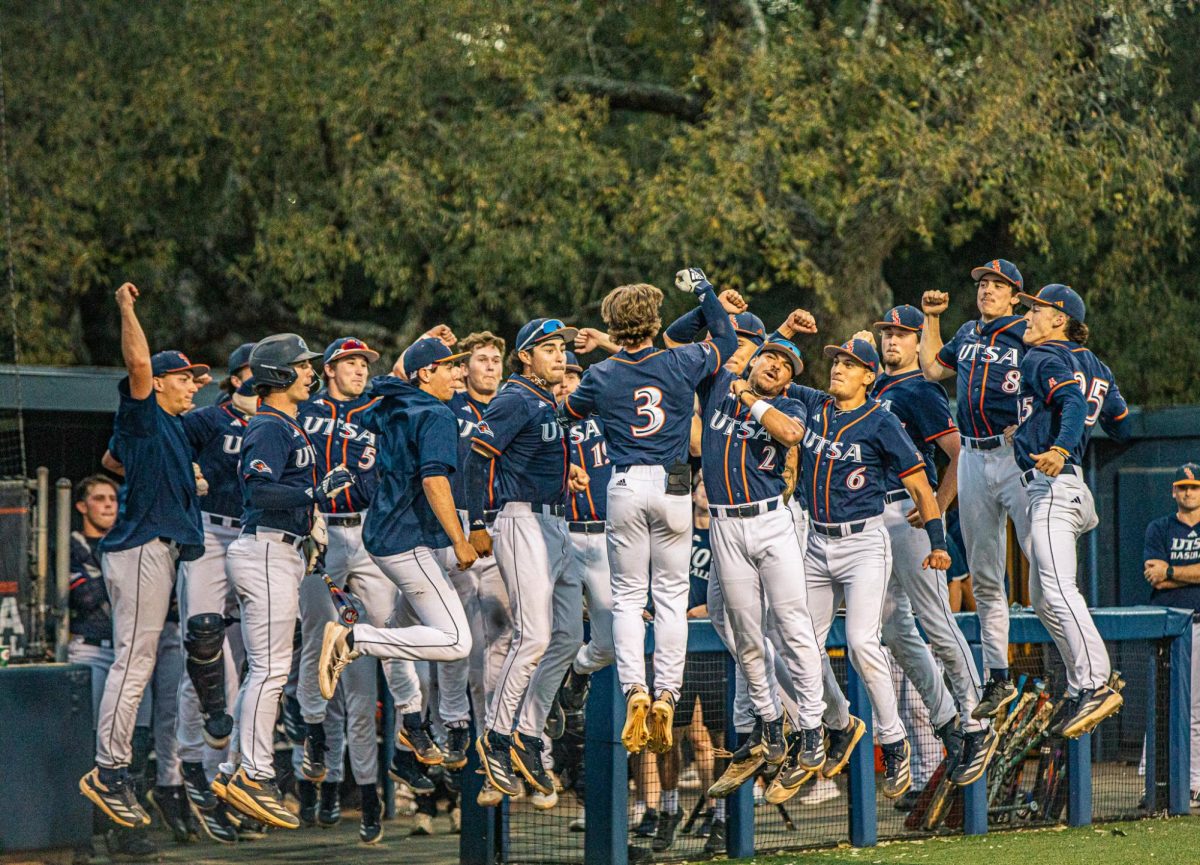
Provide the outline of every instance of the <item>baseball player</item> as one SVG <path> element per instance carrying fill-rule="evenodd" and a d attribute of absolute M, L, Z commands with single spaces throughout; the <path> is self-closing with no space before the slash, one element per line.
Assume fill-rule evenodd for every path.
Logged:
<path fill-rule="evenodd" d="M 469 724 L 473 711 L 479 728 L 511 644 L 512 622 L 507 592 L 494 556 L 481 556 L 470 569 L 450 572 L 450 578 L 463 604 L 472 632 L 472 653 L 468 660 L 438 664 L 439 711 L 447 730 L 447 749 L 444 765 L 453 771 L 464 766 L 471 741 Z M 453 396 L 448 405 L 458 421 L 458 466 L 464 467 L 471 450 L 471 441 L 487 407 L 500 389 L 506 342 L 487 330 L 468 335 L 456 344 L 458 351 L 464 354 L 463 375 L 464 389 Z M 460 470 L 451 475 L 451 486 L 461 520 L 468 520 L 466 474 Z M 492 469 L 485 493 L 485 513 L 495 509 Z M 486 530 L 486 524 L 471 526 L 464 522 L 465 530 Z M 500 795 L 490 789 L 487 793 L 499 803 Z"/>
<path fill-rule="evenodd" d="M 152 356 L 134 308 L 140 291 L 129 282 L 115 292 L 121 318 L 121 344 L 128 376 L 119 385 L 120 400 L 113 431 L 126 474 L 126 490 L 114 526 L 99 544 L 102 569 L 112 609 L 114 657 L 98 712 L 95 768 L 80 779 L 80 791 L 118 825 L 128 828 L 149 824 L 150 818 L 134 796 L 128 773 L 131 757 L 131 739 L 140 700 L 153 672 L 158 645 L 173 595 L 176 561 L 195 559 L 203 550 L 200 513 L 190 450 L 180 416 L 192 407 L 198 375 L 208 375 L 209 367 L 192 363 L 179 351 L 162 351 Z"/>
<path fill-rule="evenodd" d="M 329 699 L 345 666 L 361 655 L 412 660 L 454 661 L 469 657 L 472 640 L 463 607 L 446 574 L 450 548 L 460 570 L 470 567 L 478 556 L 462 529 L 450 488 L 449 477 L 457 468 L 457 422 L 446 404 L 461 373 L 457 361 L 463 358 L 439 339 L 425 336 L 407 349 L 394 372 L 402 368 L 406 377 L 391 375 L 374 378 L 371 391 L 379 398 L 363 419 L 367 427 L 375 432 L 379 467 L 379 486 L 363 527 L 363 543 L 377 565 L 403 594 L 398 621 L 412 623 L 387 629 L 360 622 L 351 628 L 335 622 L 326 623 L 317 673 L 322 696 Z"/>
<path fill-rule="evenodd" d="M 1029 593 L 1035 610 L 1055 641 L 1066 666 L 1068 700 L 1054 731 L 1073 739 L 1089 731 L 1121 707 L 1120 681 L 1109 684 L 1111 668 L 1108 654 L 1077 584 L 1076 541 L 1098 524 L 1092 495 L 1084 481 L 1081 463 L 1093 427 L 1098 421 L 1113 440 L 1128 438 L 1127 408 L 1110 370 L 1086 347 L 1085 304 L 1069 286 L 1051 283 L 1034 295 L 1022 294 L 1018 297 L 1030 307 L 1024 339 L 1029 348 L 1021 364 L 1023 418 L 1013 437 L 1013 449 L 1027 493 L 1032 552 Z"/>
<path fill-rule="evenodd" d="M 229 355 L 227 366 L 227 377 L 219 382 L 218 386 L 222 393 L 217 402 L 230 402 L 241 386 L 251 380 L 251 373 L 249 365 L 249 357 L 256 343 L 250 342 L 241 344 Z M 247 388 L 247 393 L 252 396 L 252 389 Z"/>
<path fill-rule="evenodd" d="M 508 362 L 514 374 L 489 404 L 476 428 L 467 464 L 470 519 L 475 526 L 483 509 L 485 479 L 494 461 L 496 501 L 500 508 L 494 523 L 495 554 L 509 593 L 514 625 L 512 644 L 487 712 L 485 728 L 476 745 L 490 784 L 510 797 L 519 791 L 519 772 L 540 793 L 549 797 L 555 786 L 544 765 L 542 733 L 553 696 L 582 641 L 581 593 L 566 582 L 568 541 L 564 514 L 569 475 L 574 477 L 574 490 L 586 486 L 587 474 L 570 465 L 566 440 L 551 389 L 561 381 L 565 371 L 565 349 L 578 332 L 556 319 L 537 318 L 522 326 Z M 486 531 L 472 530 L 472 542 L 486 553 L 491 543 Z M 546 654 L 551 643 L 557 651 Z"/>
<path fill-rule="evenodd" d="M 1144 575 L 1153 589 L 1150 604 L 1200 611 L 1200 465 L 1190 462 L 1177 469 L 1172 487 L 1172 496 L 1177 506 L 1176 513 L 1158 518 L 1147 525 L 1144 548 Z M 1190 774 L 1191 806 L 1193 810 L 1200 807 L 1200 620 L 1194 620 L 1192 629 L 1191 704 L 1191 751 Z"/>
<path fill-rule="evenodd" d="M 967 785 L 979 778 L 996 750 L 997 735 L 971 714 L 979 699 L 979 677 L 968 645 L 950 610 L 944 571 L 920 568 L 921 563 L 930 552 L 926 534 L 920 530 L 910 495 L 894 472 L 889 472 L 884 520 L 891 541 L 892 567 L 883 621 L 882 637 L 929 710 L 930 722 L 957 763 L 951 775 L 955 784 Z M 884 374 L 875 379 L 873 397 L 898 418 L 922 457 L 927 481 L 936 490 L 939 513 L 944 513 L 956 496 L 960 443 L 944 389 L 922 375 L 918 362 L 919 336 L 925 324 L 924 314 L 910 305 L 891 308 L 875 326 L 880 333 Z M 945 483 L 938 487 L 934 455 L 939 447 L 949 459 Z M 928 639 L 928 646 L 917 630 L 914 612 Z M 946 674 L 933 662 L 936 654 Z M 947 678 L 952 686 L 953 698 L 945 683 Z"/>
<path fill-rule="evenodd" d="M 271 335 L 257 343 L 250 357 L 254 390 L 262 402 L 243 434 L 240 470 L 244 492 L 240 535 L 227 547 L 226 568 L 240 602 L 248 671 L 238 696 L 238 732 L 228 760 L 211 784 L 214 792 L 231 806 L 254 819 L 282 828 L 298 828 L 298 818 L 283 806 L 274 779 L 274 730 L 280 697 L 291 666 L 300 584 L 307 566 L 301 549 L 313 526 L 314 504 L 326 503 L 354 482 L 354 475 L 342 465 L 320 478 L 314 447 L 298 421 L 299 407 L 308 399 L 317 380 L 311 361 L 322 356 L 309 350 L 303 339 L 293 333 Z"/>
<path fill-rule="evenodd" d="M 801 472 L 811 516 L 805 571 L 818 645 L 824 645 L 835 612 L 845 599 L 848 655 L 866 685 L 877 722 L 876 735 L 882 749 L 885 767 L 884 796 L 897 799 L 910 787 L 909 747 L 897 711 L 889 664 L 880 643 L 880 623 L 891 563 L 891 545 L 883 517 L 889 472 L 894 471 L 916 505 L 932 549 L 920 566 L 943 571 L 949 564 L 942 519 L 925 473 L 925 462 L 895 416 L 867 396 L 877 377 L 880 360 L 872 344 L 860 338 L 824 348 L 832 362 L 828 394 L 800 386 L 789 391 L 802 402 L 807 412 Z M 851 752 L 848 747 L 839 749 L 842 766 Z"/>
<path fill-rule="evenodd" d="M 933 382 L 957 375 L 957 422 L 963 448 L 959 458 L 957 476 L 961 524 L 970 571 L 973 575 L 985 672 L 989 673 L 980 701 L 971 712 L 974 718 L 996 717 L 1017 695 L 1008 670 L 1008 601 L 1006 595 L 1006 516 L 1012 520 L 1022 552 L 1030 556 L 1027 498 L 1004 429 L 1018 422 L 1018 403 L 1021 392 L 1021 361 L 1025 352 L 1023 318 L 1013 312 L 1024 281 L 1016 265 L 998 258 L 973 269 L 970 274 L 977 283 L 977 305 L 981 318 L 964 323 L 947 343 L 943 344 L 939 321 L 950 299 L 945 292 L 926 291 L 921 299 L 926 321 L 920 337 L 919 357 L 922 373 Z"/>
<path fill-rule="evenodd" d="M 698 297 L 710 329 L 711 341 L 659 350 L 652 343 L 660 327 L 661 290 L 646 284 L 620 286 L 608 294 L 600 307 L 611 338 L 622 347 L 617 354 L 588 368 L 578 389 L 564 403 L 567 412 L 578 421 L 594 413 L 603 421 L 609 459 L 614 467 L 607 494 L 609 562 L 612 570 L 613 632 L 618 674 L 627 703 L 622 742 L 635 754 L 648 745 L 662 753 L 672 746 L 674 705 L 679 696 L 686 652 L 686 610 L 691 519 L 688 447 L 696 386 L 716 373 L 737 347 L 736 337 L 714 289 L 698 268 L 678 272 L 675 286 Z M 654 680 L 658 691 L 652 706 L 645 671 L 643 610 L 647 602 L 647 573 L 651 574 L 649 592 L 654 601 Z"/>

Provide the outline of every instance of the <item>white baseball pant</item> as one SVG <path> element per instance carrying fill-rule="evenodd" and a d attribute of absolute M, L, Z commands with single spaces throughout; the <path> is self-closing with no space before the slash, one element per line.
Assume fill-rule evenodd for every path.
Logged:
<path fill-rule="evenodd" d="M 97 715 L 96 763 L 102 768 L 128 767 L 132 757 L 132 735 L 140 702 L 153 674 L 160 636 L 165 624 L 175 580 L 175 567 L 179 552 L 176 545 L 155 539 L 132 549 L 102 554 L 101 566 L 111 604 L 114 642 L 114 656 Z"/>
<path fill-rule="evenodd" d="M 571 544 L 569 568 L 577 574 L 586 593 L 590 635 L 589 641 L 580 648 L 574 659 L 574 670 L 586 674 L 594 673 L 614 662 L 612 585 L 606 533 L 568 532 Z"/>
<path fill-rule="evenodd" d="M 274 779 L 274 733 L 279 701 L 291 667 L 295 623 L 299 606 L 299 590 L 306 566 L 303 556 L 293 545 L 284 541 L 282 532 L 260 529 L 256 535 L 242 535 L 230 544 L 226 558 L 227 571 L 239 599 L 242 617 L 241 626 L 248 664 L 248 671 L 237 697 L 237 743 L 231 738 L 228 765 L 233 765 L 237 756 L 250 779 Z"/>
<path fill-rule="evenodd" d="M 799 701 L 799 717 L 795 719 L 804 730 L 820 727 L 824 704 L 821 694 L 821 658 L 808 607 L 801 554 L 792 512 L 780 503 L 775 510 L 747 517 L 724 516 L 719 505 L 711 524 L 710 539 L 719 582 L 736 649 L 735 656 L 746 677 L 749 693 L 758 715 L 771 722 L 779 717 L 766 675 L 765 643 L 769 639 L 788 670 L 782 680 L 790 682 Z M 764 621 L 768 608 L 773 627 L 764 634 Z"/>
<path fill-rule="evenodd" d="M 965 439 L 958 463 L 958 497 L 961 527 L 969 568 L 973 578 L 985 671 L 1008 668 L 1008 600 L 1006 586 L 1007 517 L 1012 519 L 1019 543 L 1026 556 L 1030 556 L 1028 501 L 1020 480 L 1020 471 L 1015 462 L 1011 445 L 1006 444 L 992 450 L 977 450 Z"/>
<path fill-rule="evenodd" d="M 528 503 L 509 502 L 501 509 L 494 522 L 494 553 L 507 589 L 514 623 L 511 647 L 502 667 L 495 692 L 488 706 L 485 728 L 506 735 L 516 730 L 520 707 L 549 644 L 558 605 L 555 595 L 559 583 L 565 579 L 569 545 L 565 522 L 562 518 L 534 510 Z M 532 719 L 524 718 L 523 731 L 540 737 L 543 721 L 535 729 Z M 568 662 L 578 649 L 579 642 L 574 642 L 567 657 Z M 559 680 L 565 670 L 564 666 L 559 672 Z"/>
<path fill-rule="evenodd" d="M 228 546 L 239 536 L 240 529 L 213 523 L 206 513 L 203 517 L 204 537 L 204 552 L 199 559 L 179 564 L 177 593 L 181 626 L 185 631 L 189 616 L 210 613 L 227 615 L 231 605 L 236 606 L 236 599 L 226 572 L 226 555 Z M 180 759 L 190 762 L 201 762 L 205 759 L 206 747 L 203 737 L 203 721 L 197 695 L 190 676 L 185 671 L 179 682 L 179 714 L 175 734 L 178 741 Z M 238 670 L 228 634 L 223 643 L 226 701 L 227 708 L 233 706 L 239 686 Z M 182 657 L 186 658 L 186 651 L 181 646 Z"/>
<path fill-rule="evenodd" d="M 1111 672 L 1109 655 L 1078 586 L 1076 545 L 1079 537 L 1099 525 L 1092 494 L 1080 476 L 1065 470 L 1055 479 L 1036 471 L 1028 486 L 1032 555 L 1029 587 L 1034 609 L 1056 643 L 1065 664 L 1069 693 L 1074 695 L 1084 688 L 1094 689 L 1106 684 Z"/>
<path fill-rule="evenodd" d="M 636 466 L 614 471 L 607 489 L 607 539 L 612 580 L 613 630 L 618 677 L 625 694 L 635 687 L 647 688 L 644 651 L 645 625 L 641 615 L 650 595 L 654 603 L 654 687 L 679 698 L 686 656 L 687 629 L 686 612 L 689 581 L 692 518 L 692 504 L 689 496 L 666 494 L 666 471 L 660 466 Z"/>
<path fill-rule="evenodd" d="M 809 545 L 804 564 L 808 584 L 809 604 L 819 645 L 824 645 L 837 609 L 845 601 L 848 656 L 867 688 L 875 718 L 875 734 L 879 744 L 888 744 L 904 738 L 904 730 L 898 716 L 889 663 L 880 642 L 881 618 L 891 566 L 890 540 L 881 515 L 868 519 L 863 531 L 843 537 L 828 537 L 813 529 L 809 535 Z"/>
<path fill-rule="evenodd" d="M 550 708 L 571 663 L 583 647 L 584 630 L 583 621 L 583 581 L 581 572 L 570 566 L 570 543 L 564 530 L 563 560 L 553 586 L 551 601 L 551 630 L 550 639 L 532 675 L 524 703 L 520 709 L 517 728 L 523 736 L 541 737 Z"/>
<path fill-rule="evenodd" d="M 905 515 L 914 507 L 911 498 L 905 497 L 885 505 L 884 520 L 890 537 L 892 552 L 892 569 L 883 621 L 883 639 L 927 706 L 934 726 L 939 727 L 953 717 L 957 699 L 957 711 L 961 713 L 963 729 L 970 732 L 982 729 L 985 723 L 971 718 L 971 712 L 978 703 L 980 682 L 970 649 L 950 610 L 945 571 L 921 568 L 921 564 L 932 550 L 926 531 L 909 525 Z M 928 646 L 917 631 L 914 613 L 928 640 Z M 934 664 L 933 655 L 940 661 L 946 675 Z M 946 677 L 954 694 L 947 690 Z"/>

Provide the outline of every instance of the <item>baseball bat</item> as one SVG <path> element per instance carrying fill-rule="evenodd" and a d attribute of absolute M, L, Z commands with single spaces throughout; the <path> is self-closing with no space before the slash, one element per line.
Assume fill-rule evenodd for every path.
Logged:
<path fill-rule="evenodd" d="M 343 590 L 339 588 L 327 574 L 321 574 L 330 592 L 340 620 L 346 627 L 351 627 L 358 621 L 359 615 L 357 610 L 349 600 Z"/>

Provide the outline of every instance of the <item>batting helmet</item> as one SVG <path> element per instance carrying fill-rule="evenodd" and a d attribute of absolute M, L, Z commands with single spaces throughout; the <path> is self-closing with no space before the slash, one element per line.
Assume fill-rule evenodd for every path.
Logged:
<path fill-rule="evenodd" d="M 292 333 L 284 333 L 269 336 L 258 342 L 250 354 L 249 361 L 255 385 L 276 388 L 286 388 L 296 381 L 298 374 L 293 365 L 306 360 L 312 360 L 323 356 L 319 353 L 311 351 L 301 337 Z"/>

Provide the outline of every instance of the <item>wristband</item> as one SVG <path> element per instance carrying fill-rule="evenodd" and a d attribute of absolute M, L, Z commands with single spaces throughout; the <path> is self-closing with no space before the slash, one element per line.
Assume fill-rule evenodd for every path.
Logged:
<path fill-rule="evenodd" d="M 1166 569 L 1165 575 L 1168 580 L 1173 580 L 1175 570 L 1173 565 L 1168 565 Z"/>
<path fill-rule="evenodd" d="M 1066 459 L 1070 457 L 1070 451 L 1060 446 L 1055 445 L 1051 447 L 1051 450 L 1057 452 L 1061 455 Z"/>
<path fill-rule="evenodd" d="M 754 420 L 760 423 L 762 422 L 762 418 L 772 407 L 768 401 L 760 398 L 750 407 L 750 413 Z"/>
<path fill-rule="evenodd" d="M 944 525 L 942 519 L 938 518 L 926 522 L 924 526 L 926 532 L 928 536 L 933 550 L 947 551 L 947 546 Z"/>
<path fill-rule="evenodd" d="M 486 531 L 487 526 L 485 521 L 482 519 L 478 519 L 470 522 L 469 529 L 471 532 L 478 531 Z"/>

